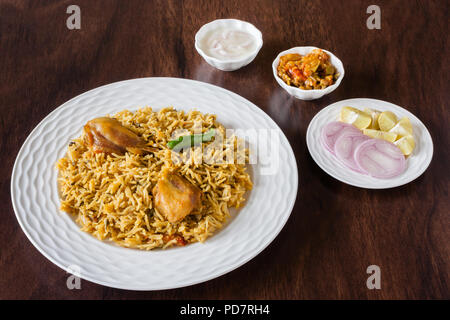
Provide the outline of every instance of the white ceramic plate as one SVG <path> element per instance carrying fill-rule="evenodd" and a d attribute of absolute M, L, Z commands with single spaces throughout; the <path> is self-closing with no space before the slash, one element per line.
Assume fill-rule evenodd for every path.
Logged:
<path fill-rule="evenodd" d="M 242 265 L 260 253 L 279 233 L 288 219 L 296 198 L 298 179 L 295 157 L 287 139 L 272 119 L 250 102 L 234 93 L 212 85 L 192 80 L 169 78 L 146 78 L 118 82 L 91 90 L 68 101 L 48 115 L 32 132 L 26 140 L 17 157 L 11 178 L 11 197 L 16 216 L 23 230 L 35 247 L 46 257 L 64 270 L 75 272 L 84 279 L 110 287 L 138 290 L 156 290 L 180 287 L 194 284 L 218 277 Z M 172 106 L 179 110 L 195 109 L 204 113 L 218 114 L 218 120 L 228 128 L 241 129 L 268 129 L 277 134 L 279 145 L 277 155 L 281 165 L 269 169 L 264 153 L 258 156 L 259 162 L 251 166 L 254 187 L 245 205 L 226 227 L 205 242 L 164 250 L 144 251 L 119 247 L 106 241 L 101 241 L 82 231 L 67 214 L 59 210 L 60 201 L 58 195 L 56 161 L 65 154 L 67 146 L 71 139 L 80 135 L 82 127 L 89 119 L 127 109 L 134 110 L 144 106 L 150 106 L 157 110 L 163 107 Z M 259 142 L 248 140 L 251 145 Z"/>
<path fill-rule="evenodd" d="M 371 189 L 382 189 L 395 187 L 403 185 L 412 181 L 421 175 L 427 168 L 431 161 L 433 153 L 433 144 L 432 139 L 428 131 L 424 125 L 418 118 L 408 111 L 401 107 L 381 100 L 361 98 L 338 101 L 326 107 L 316 114 L 309 124 L 306 137 L 309 151 L 315 162 L 326 172 L 333 177 L 343 182 L 354 186 Z M 413 134 L 416 144 L 414 151 L 406 160 L 407 165 L 407 169 L 400 175 L 391 179 L 378 179 L 351 170 L 343 165 L 328 151 L 322 145 L 320 139 L 321 131 L 323 126 L 330 122 L 335 121 L 339 118 L 340 111 L 343 106 L 351 106 L 362 110 L 366 107 L 382 111 L 392 111 L 400 118 L 405 116 L 409 118 L 413 127 Z"/>

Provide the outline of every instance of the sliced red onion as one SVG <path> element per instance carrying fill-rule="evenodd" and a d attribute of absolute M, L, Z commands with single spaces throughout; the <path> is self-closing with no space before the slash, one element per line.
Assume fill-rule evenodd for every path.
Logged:
<path fill-rule="evenodd" d="M 397 146 L 387 141 L 379 139 L 369 139 L 358 146 L 355 151 L 355 160 L 359 168 L 371 176 L 377 178 L 385 179 L 397 176 L 404 172 L 406 168 L 406 163 L 405 158 Z"/>
<path fill-rule="evenodd" d="M 348 131 L 341 134 L 338 138 L 335 143 L 334 149 L 336 157 L 345 165 L 351 169 L 358 172 L 367 173 L 364 169 L 359 167 L 355 160 L 355 152 L 356 148 L 364 142 L 370 139 L 370 138 L 364 135 L 358 130 L 358 132 Z"/>
<path fill-rule="evenodd" d="M 362 135 L 362 133 L 355 127 L 353 125 L 337 121 L 333 122 L 330 122 L 322 128 L 321 137 L 321 141 L 324 147 L 334 155 L 334 147 L 336 141 L 342 133 L 348 131 L 357 132 Z"/>

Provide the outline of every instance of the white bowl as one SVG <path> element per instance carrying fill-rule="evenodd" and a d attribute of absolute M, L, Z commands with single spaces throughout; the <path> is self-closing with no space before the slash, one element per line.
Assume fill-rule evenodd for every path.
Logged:
<path fill-rule="evenodd" d="M 195 35 L 195 47 L 198 52 L 204 59 L 207 63 L 216 68 L 225 71 L 233 71 L 249 64 L 256 56 L 263 45 L 262 34 L 254 25 L 247 22 L 235 19 L 219 19 L 203 25 Z M 218 28 L 219 27 L 230 27 L 234 29 L 244 31 L 254 36 L 257 42 L 255 50 L 245 57 L 238 59 L 223 60 L 207 55 L 200 46 L 200 40 L 205 36 L 208 31 Z"/>
<path fill-rule="evenodd" d="M 278 84 L 290 94 L 299 99 L 304 100 L 312 100 L 321 98 L 325 95 L 330 93 L 336 89 L 340 84 L 345 74 L 343 65 L 340 59 L 330 52 L 326 50 L 321 49 L 329 55 L 332 64 L 340 75 L 334 84 L 324 89 L 305 90 L 292 86 L 287 85 L 277 74 L 277 68 L 281 56 L 291 53 L 297 53 L 303 55 L 310 53 L 314 49 L 318 49 L 317 47 L 307 46 L 302 47 L 295 47 L 288 50 L 282 52 L 278 54 L 272 65 L 273 70 L 273 74 Z"/>

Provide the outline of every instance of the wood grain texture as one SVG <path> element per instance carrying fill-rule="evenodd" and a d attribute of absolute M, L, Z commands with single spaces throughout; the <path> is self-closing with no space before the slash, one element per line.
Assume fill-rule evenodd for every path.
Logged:
<path fill-rule="evenodd" d="M 382 12 L 381 30 L 368 30 L 366 9 L 373 1 L 364 0 L 266 1 L 147 1 L 129 0 L 24 1 L 0 0 L 0 214 L 0 299 L 255 299 L 449 299 L 450 247 L 449 194 L 449 126 L 448 1 L 406 0 L 376 1 Z M 196 79 L 224 87 L 250 100 L 271 116 L 286 134 L 295 152 L 299 169 L 299 190 L 296 204 L 288 222 L 274 242 L 258 256 L 240 268 L 214 280 L 185 288 L 152 292 L 137 292 L 112 289 L 82 280 L 82 290 L 68 290 L 66 284 L 67 274 L 49 261 L 32 246 L 18 224 L 10 201 L 10 175 L 19 148 L 33 128 L 50 112 L 69 99 L 90 89 L 119 80 L 152 76 L 166 76 Z M 307 125 L 317 112 L 332 102 L 355 97 L 377 98 L 403 106 L 421 119 L 430 131 L 436 151 L 429 169 L 413 183 L 390 190 L 364 190 L 340 183 L 323 172 L 310 157 L 305 140 Z M 297 45 L 312 45 L 332 51 L 345 63 L 346 75 L 340 87 L 322 99 L 308 102 L 293 99 L 279 87 L 272 75 L 271 62 L 279 52 Z M 210 68 L 194 50 L 194 35 L 203 24 L 215 19 L 231 17 L 254 23 L 263 32 L 264 46 L 251 64 L 235 72 L 223 72 Z M 81 30 L 66 29 L 66 8 L 72 4 L 80 5 L 82 15 Z M 366 269 L 371 263 L 381 267 L 382 290 L 368 290 Z"/>

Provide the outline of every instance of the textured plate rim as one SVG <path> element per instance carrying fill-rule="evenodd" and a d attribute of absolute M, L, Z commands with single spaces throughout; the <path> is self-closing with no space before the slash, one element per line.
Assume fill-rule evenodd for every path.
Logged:
<path fill-rule="evenodd" d="M 417 179 L 424 173 L 431 163 L 434 151 L 434 147 L 431 135 L 426 127 L 420 119 L 408 110 L 400 106 L 394 104 L 390 102 L 371 98 L 351 98 L 337 101 L 325 107 L 316 114 L 310 122 L 307 129 L 306 140 L 308 150 L 315 163 L 326 173 L 335 179 L 349 185 L 361 188 L 370 189 L 389 189 L 405 185 Z M 312 130 L 311 128 L 322 114 L 327 112 L 331 109 L 336 107 L 336 105 L 346 103 L 350 104 L 353 102 L 362 100 L 371 101 L 371 102 L 385 105 L 400 109 L 405 113 L 409 114 L 414 120 L 422 126 L 425 131 L 426 137 L 429 142 L 429 147 L 431 152 L 427 155 L 425 163 L 420 169 L 409 176 L 410 177 L 403 182 L 399 183 L 393 183 L 389 184 L 390 179 L 386 180 L 376 179 L 380 182 L 378 186 L 373 184 L 369 186 L 363 183 L 346 179 L 342 179 L 329 170 L 320 160 L 317 155 L 313 150 L 310 144 L 312 139 Z M 330 121 L 334 121 L 336 119 L 330 119 Z M 385 181 L 385 185 L 381 184 Z"/>
<path fill-rule="evenodd" d="M 253 112 L 257 112 L 271 123 L 278 129 L 281 138 L 285 139 L 287 148 L 288 157 L 292 159 L 292 163 L 294 171 L 293 181 L 294 189 L 294 196 L 287 207 L 283 219 L 276 230 L 266 240 L 259 248 L 234 265 L 229 265 L 221 270 L 199 280 L 188 281 L 175 285 L 152 287 L 134 287 L 123 285 L 111 284 L 105 281 L 100 280 L 81 274 L 79 278 L 108 287 L 127 290 L 142 291 L 150 291 L 174 289 L 185 287 L 205 282 L 219 277 L 232 271 L 237 269 L 257 256 L 272 243 L 282 230 L 289 219 L 298 196 L 298 168 L 296 158 L 291 145 L 286 136 L 276 122 L 265 112 L 250 101 L 234 92 L 218 86 L 209 83 L 191 79 L 168 77 L 147 77 L 145 78 L 136 78 L 119 81 L 107 84 L 91 89 L 73 97 L 57 107 L 44 117 L 32 130 L 22 144 L 16 157 L 11 175 L 10 192 L 11 190 L 11 201 L 16 218 L 22 230 L 28 239 L 39 252 L 50 261 L 57 266 L 68 273 L 72 272 L 68 266 L 62 265 L 57 261 L 37 243 L 27 229 L 26 225 L 18 213 L 18 211 L 16 203 L 17 199 L 14 188 L 14 182 L 17 176 L 17 165 L 20 158 L 23 154 L 25 147 L 29 142 L 35 132 L 55 113 L 73 101 L 91 93 L 92 92 L 112 86 L 138 81 L 144 81 L 149 79 L 158 80 L 169 80 L 185 82 L 192 82 L 218 90 L 228 94 L 246 103 L 251 108 Z"/>

